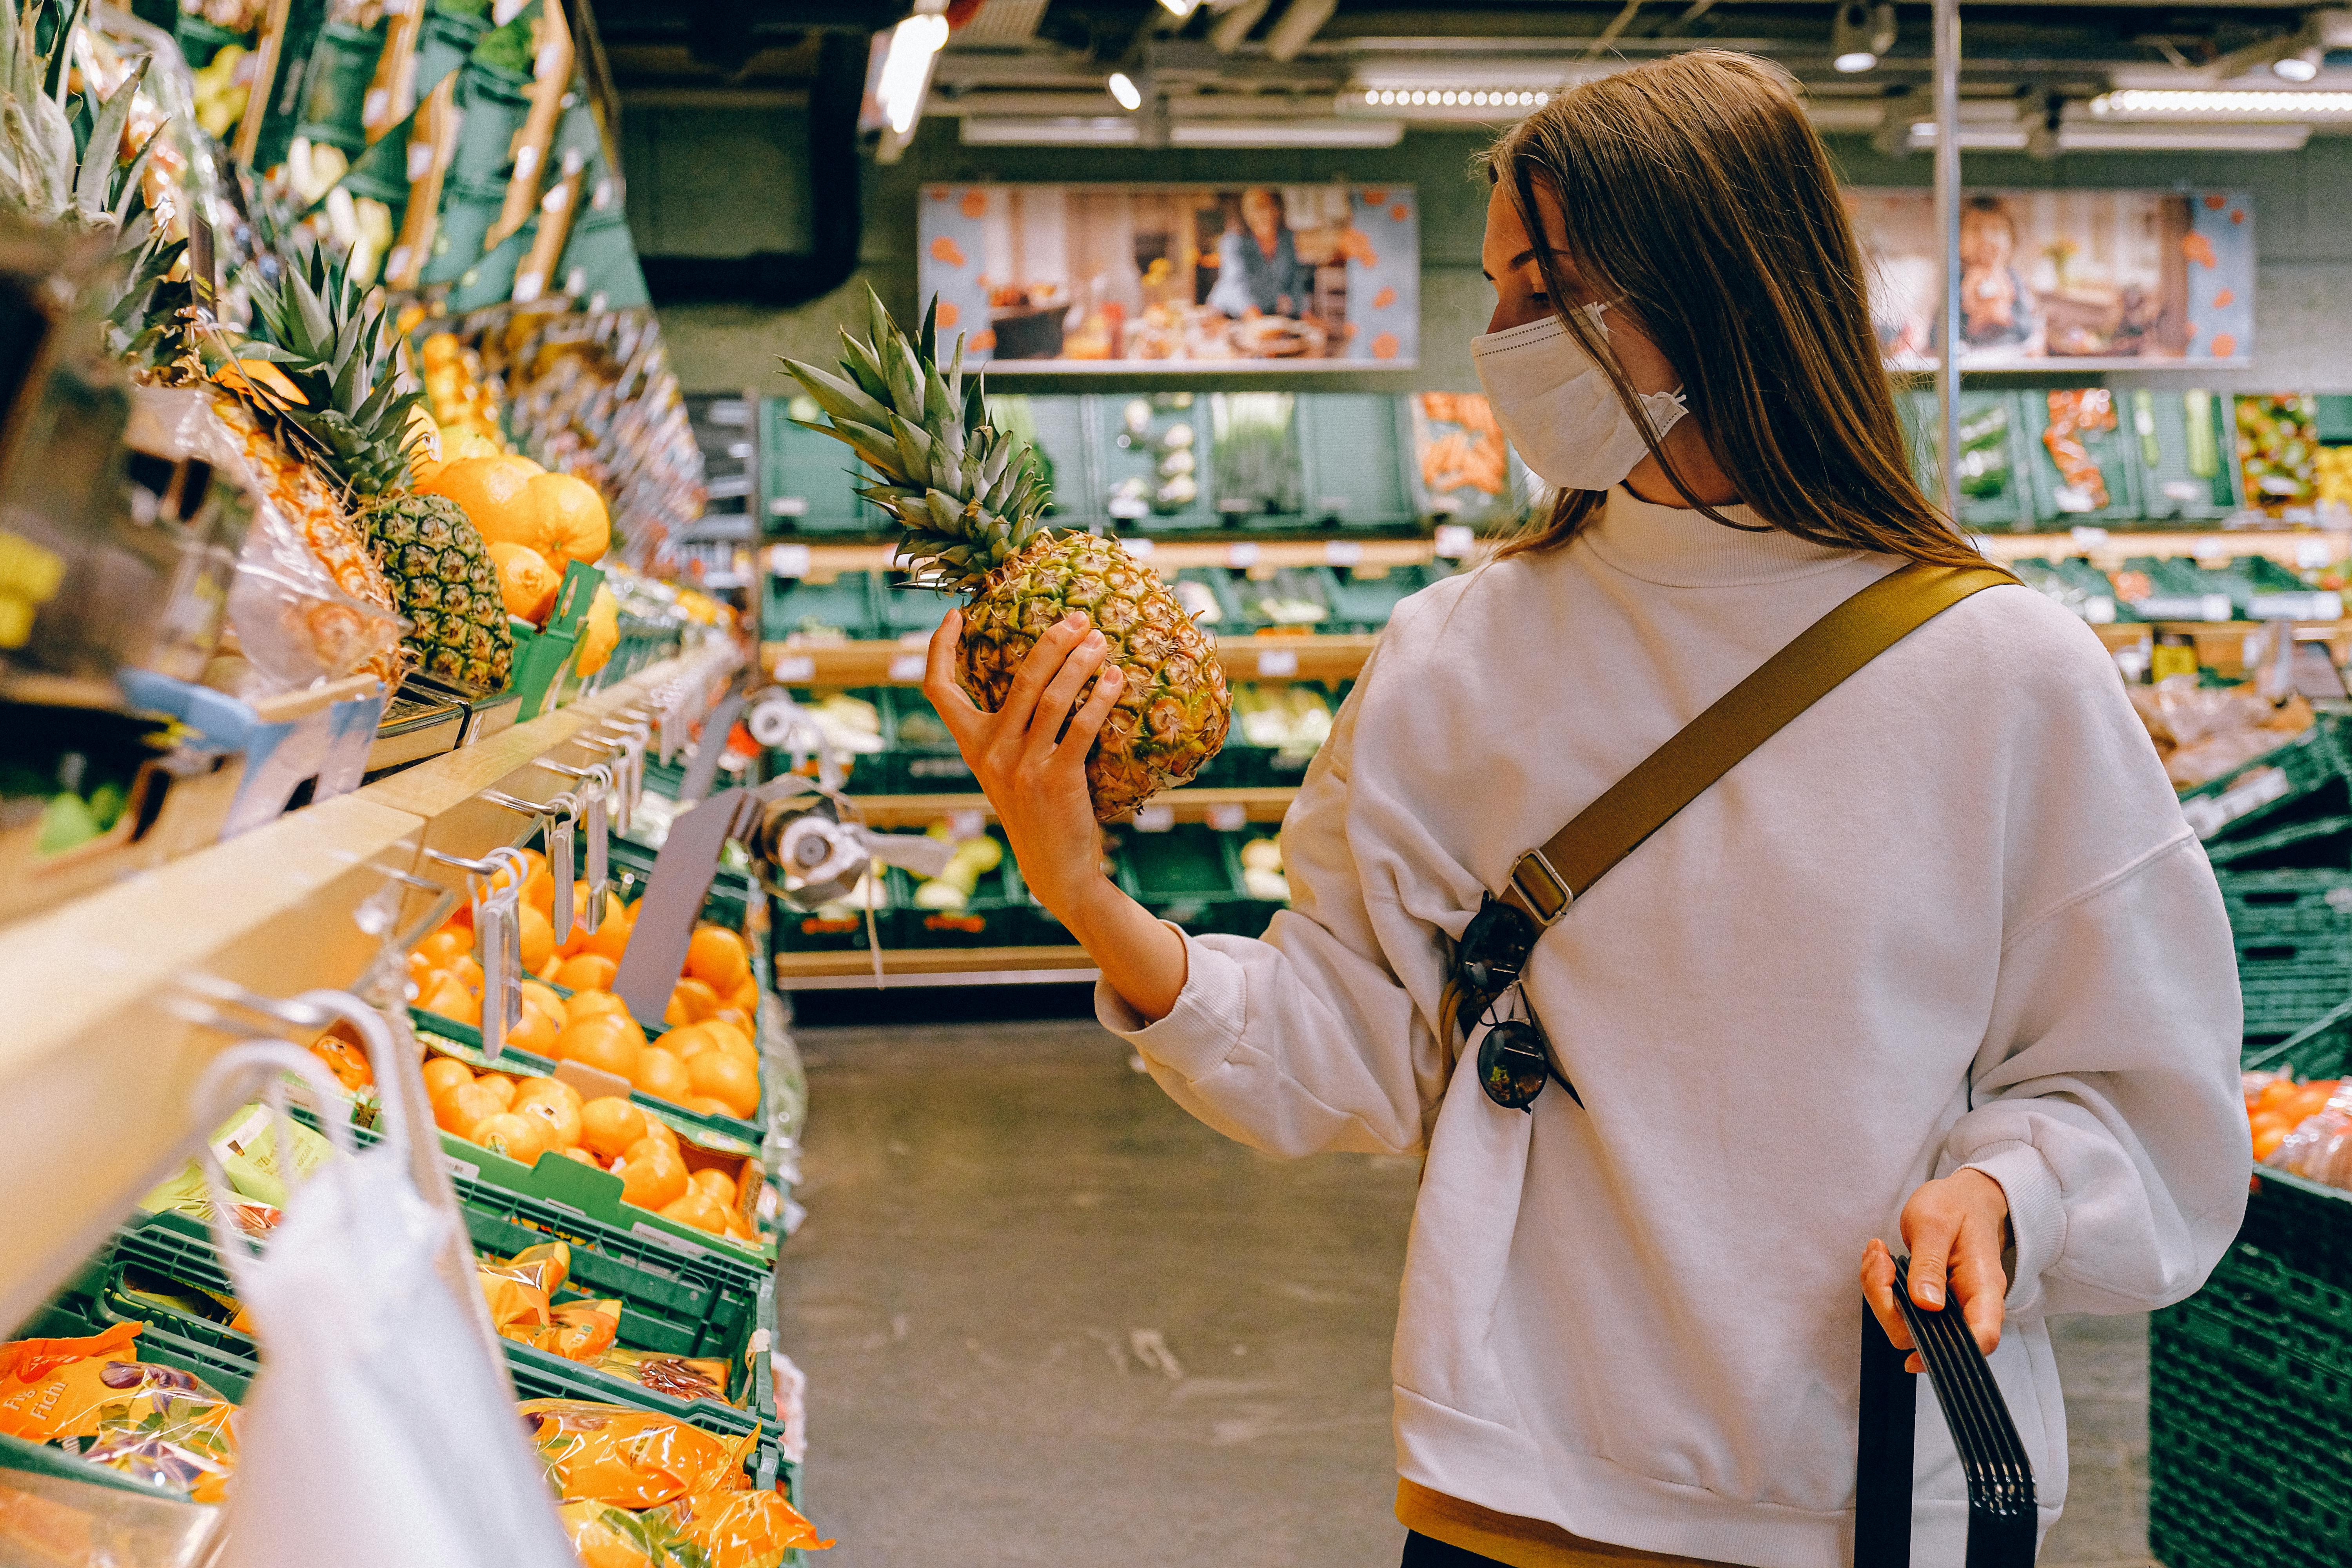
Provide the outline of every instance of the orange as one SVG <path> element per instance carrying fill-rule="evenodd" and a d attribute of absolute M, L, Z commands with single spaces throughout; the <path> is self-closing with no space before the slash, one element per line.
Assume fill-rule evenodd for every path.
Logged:
<path fill-rule="evenodd" d="M 733 1020 L 723 1018 L 712 1018 L 699 1026 L 716 1041 L 757 1065 L 757 1052 L 751 1033 Z"/>
<path fill-rule="evenodd" d="M 705 982 L 717 996 L 729 996 L 749 975 L 749 956 L 743 940 L 738 933 L 719 926 L 704 926 L 693 931 L 685 966 L 686 975 Z"/>
<path fill-rule="evenodd" d="M 474 1128 L 488 1118 L 504 1114 L 504 1109 L 493 1090 L 478 1083 L 467 1083 L 448 1091 L 434 1104 L 435 1119 L 437 1126 L 462 1138 L 471 1138 Z"/>
<path fill-rule="evenodd" d="M 527 902 L 518 909 L 518 924 L 523 969 L 534 974 L 546 965 L 554 953 L 555 937 L 546 914 Z"/>
<path fill-rule="evenodd" d="M 571 474 L 542 474 L 528 481 L 526 494 L 538 510 L 541 538 L 538 546 L 560 577 L 568 560 L 593 565 L 610 548 L 610 524 L 604 500 L 595 487 Z"/>
<path fill-rule="evenodd" d="M 534 908 L 542 915 L 551 919 L 555 888 L 554 878 L 543 864 L 535 869 L 524 886 L 522 896 L 523 902 Z"/>
<path fill-rule="evenodd" d="M 486 550 L 497 570 L 503 605 L 508 614 L 538 626 L 543 624 L 554 605 L 562 579 L 544 556 L 528 545 L 500 541 L 488 543 Z"/>
<path fill-rule="evenodd" d="M 726 1227 L 724 1206 L 708 1193 L 689 1185 L 685 1193 L 657 1211 L 664 1217 L 698 1227 L 715 1234 L 723 1234 Z"/>
<path fill-rule="evenodd" d="M 446 927 L 437 930 L 419 942 L 413 952 L 426 958 L 435 968 L 444 968 L 469 952 L 471 945 L 470 933 Z"/>
<path fill-rule="evenodd" d="M 484 982 L 483 973 L 478 962 L 471 955 L 461 955 L 447 966 L 446 972 L 461 985 L 469 991 L 478 993 Z"/>
<path fill-rule="evenodd" d="M 682 1061 L 688 1061 L 698 1053 L 714 1047 L 719 1042 L 699 1025 L 682 1025 L 668 1030 L 657 1037 L 655 1044 L 659 1047 L 669 1051 Z"/>
<path fill-rule="evenodd" d="M 591 1017 L 572 1024 L 560 1034 L 555 1043 L 556 1057 L 631 1079 L 643 1050 L 642 1035 L 625 1020 L 609 1016 Z"/>
<path fill-rule="evenodd" d="M 558 971 L 554 983 L 574 992 L 593 991 L 609 991 L 618 965 L 612 959 L 596 954 L 581 954 L 564 960 Z"/>
<path fill-rule="evenodd" d="M 688 1068 L 672 1053 L 658 1047 L 647 1047 L 639 1054 L 635 1069 L 628 1075 L 635 1089 L 657 1098 L 676 1101 L 693 1090 Z"/>
<path fill-rule="evenodd" d="M 560 1012 L 551 1014 L 527 997 L 522 1011 L 521 1022 L 506 1032 L 505 1044 L 514 1048 L 543 1056 L 551 1054 L 557 1038 L 564 1025 Z"/>
<path fill-rule="evenodd" d="M 534 1079 L 521 1088 L 511 1109 L 518 1114 L 534 1117 L 544 1122 L 550 1131 L 549 1146 L 559 1150 L 577 1146 L 583 1142 L 583 1121 L 576 1091 L 568 1099 L 554 1089 L 568 1090 L 569 1086 L 558 1085 L 551 1079 Z M 540 1089 L 540 1085 L 552 1085 L 552 1089 Z"/>
<path fill-rule="evenodd" d="M 616 914 L 608 903 L 607 911 L 594 934 L 583 933 L 580 952 L 612 959 L 616 964 L 625 953 L 633 922 L 625 914 Z"/>
<path fill-rule="evenodd" d="M 674 1148 L 650 1136 L 628 1146 L 613 1168 L 625 1181 L 624 1200 L 656 1211 L 682 1195 L 689 1184 L 685 1165 Z"/>
<path fill-rule="evenodd" d="M 757 1234 L 749 1219 L 737 1208 L 730 1205 L 726 1211 L 727 1236 L 747 1242 L 756 1243 L 758 1239 Z"/>
<path fill-rule="evenodd" d="M 460 506 L 487 542 L 509 542 L 538 550 L 543 533 L 539 509 L 526 488 L 538 470 L 537 465 L 504 456 L 466 458 L 447 463 L 415 488 L 417 493 L 444 495 Z"/>
<path fill-rule="evenodd" d="M 566 1019 L 566 1011 L 562 996 L 543 981 L 525 978 L 520 986 L 526 1006 L 535 1005 L 556 1020 L 560 1027 Z"/>
<path fill-rule="evenodd" d="M 574 1146 L 562 1148 L 557 1151 L 562 1156 L 594 1168 L 602 1169 L 595 1156 L 583 1148 Z"/>
<path fill-rule="evenodd" d="M 437 968 L 427 955 L 421 952 L 412 952 L 405 960 L 407 977 L 413 988 L 413 994 L 419 996 L 424 994 L 429 982 L 437 973 Z"/>
<path fill-rule="evenodd" d="M 748 1119 L 757 1115 L 761 1100 L 758 1071 L 739 1056 L 722 1049 L 705 1052 L 686 1066 L 692 1093 L 721 1101 L 734 1117 Z"/>
<path fill-rule="evenodd" d="M 735 1179 L 717 1168 L 707 1168 L 691 1172 L 689 1178 L 690 1184 L 709 1194 L 724 1206 L 733 1206 L 738 1196 L 738 1187 Z"/>
<path fill-rule="evenodd" d="M 434 1057 L 424 1064 L 422 1074 L 428 1103 L 436 1102 L 449 1089 L 475 1081 L 475 1074 L 465 1063 L 445 1057 Z"/>
<path fill-rule="evenodd" d="M 677 1102 L 684 1109 L 700 1115 L 727 1116 L 732 1115 L 725 1102 L 706 1096 L 689 1095 Z"/>
<path fill-rule="evenodd" d="M 583 1144 L 605 1159 L 616 1158 L 634 1143 L 647 1135 L 648 1118 L 628 1100 L 615 1095 L 587 1100 L 581 1110 Z"/>
<path fill-rule="evenodd" d="M 598 988 L 576 991 L 564 1003 L 564 1010 L 568 1022 L 575 1024 L 588 1018 L 602 1016 L 616 1016 L 625 1022 L 634 1023 L 625 1004 L 609 990 Z"/>
<path fill-rule="evenodd" d="M 680 980 L 675 986 L 665 1015 L 665 1022 L 673 1025 L 698 1022 L 710 1016 L 718 1011 L 719 1000 L 715 991 L 704 982 L 689 978 Z"/>
<path fill-rule="evenodd" d="M 518 1086 L 513 1079 L 503 1073 L 490 1072 L 482 1075 L 474 1081 L 489 1089 L 499 1100 L 502 1110 L 512 1110 L 518 1092 Z"/>
<path fill-rule="evenodd" d="M 753 1031 L 752 1015 L 750 1011 L 730 1006 L 722 1006 L 704 1022 L 727 1022 L 748 1036 Z"/>
<path fill-rule="evenodd" d="M 609 584 L 599 584 L 582 623 L 574 659 L 574 668 L 582 678 L 592 676 L 603 668 L 618 645 L 617 601 Z"/>
<path fill-rule="evenodd" d="M 420 999 L 417 1005 L 425 1011 L 464 1024 L 479 1026 L 479 1001 L 453 974 L 444 972 L 433 989 Z"/>
<path fill-rule="evenodd" d="M 738 1009 L 749 1015 L 756 1012 L 759 999 L 759 988 L 756 977 L 747 971 L 743 980 L 733 992 L 727 994 L 723 999 L 728 1006 Z"/>
<path fill-rule="evenodd" d="M 677 1131 L 653 1110 L 644 1110 L 646 1128 L 646 1136 L 666 1143 L 675 1152 L 682 1154 L 679 1138 Z"/>
<path fill-rule="evenodd" d="M 478 1122 L 468 1135 L 470 1141 L 527 1166 L 532 1166 L 551 1145 L 545 1122 L 520 1112 L 501 1112 Z"/>

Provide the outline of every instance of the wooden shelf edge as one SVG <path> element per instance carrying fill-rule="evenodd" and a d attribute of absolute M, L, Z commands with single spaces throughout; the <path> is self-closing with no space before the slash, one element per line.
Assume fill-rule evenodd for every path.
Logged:
<path fill-rule="evenodd" d="M 925 651 L 923 646 L 892 641 L 865 640 L 823 646 L 796 646 L 785 640 L 761 644 L 761 666 L 782 685 L 824 687 L 918 686 L 924 676 Z M 1378 640 L 1377 633 L 1312 636 L 1227 637 L 1219 639 L 1216 652 L 1230 681 L 1348 679 L 1359 673 Z"/>
<path fill-rule="evenodd" d="M 1231 788 L 1189 787 L 1168 791 L 1153 798 L 1150 805 L 1171 808 L 1178 823 L 1206 822 L 1221 808 L 1241 807 L 1247 821 L 1260 823 L 1279 822 L 1298 792 L 1294 785 Z M 963 812 L 976 812 L 992 818 L 994 815 L 985 796 L 978 794 L 926 795 L 852 796 L 869 826 L 927 826 Z"/>
<path fill-rule="evenodd" d="M 883 955 L 886 985 L 924 986 L 944 984 L 1091 983 L 1097 973 L 1084 948 L 1075 946 L 1045 947 L 908 949 L 887 950 Z M 779 952 L 772 959 L 773 982 L 778 990 L 851 989 L 873 985 L 872 960 L 866 950 Z"/>

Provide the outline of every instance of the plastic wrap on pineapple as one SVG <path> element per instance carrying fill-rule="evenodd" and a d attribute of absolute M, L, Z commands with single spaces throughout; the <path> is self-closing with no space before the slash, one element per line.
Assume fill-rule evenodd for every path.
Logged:
<path fill-rule="evenodd" d="M 762 986 L 756 1021 L 767 1117 L 761 1156 L 772 1187 L 784 1197 L 802 1181 L 799 1162 L 807 1106 L 807 1086 L 804 1066 L 791 1031 L 789 1005 L 782 995 Z"/>

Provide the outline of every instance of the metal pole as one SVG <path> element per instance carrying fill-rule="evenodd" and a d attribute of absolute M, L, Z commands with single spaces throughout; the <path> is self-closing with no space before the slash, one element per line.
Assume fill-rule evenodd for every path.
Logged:
<path fill-rule="evenodd" d="M 1935 183 L 1937 226 L 1941 240 L 1940 355 L 1936 377 L 1942 428 L 1940 468 L 1945 510 L 1957 528 L 1959 522 L 1959 386 L 1958 363 L 1961 327 L 1959 258 L 1960 160 L 1958 115 L 1960 39 L 1958 0 L 1933 0 L 1936 131 Z"/>

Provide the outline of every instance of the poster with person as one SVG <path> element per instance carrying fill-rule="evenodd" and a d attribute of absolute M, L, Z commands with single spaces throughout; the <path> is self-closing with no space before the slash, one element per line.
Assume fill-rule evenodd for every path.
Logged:
<path fill-rule="evenodd" d="M 1407 368 L 1417 363 L 1419 255 L 1416 193 L 1409 186 L 1331 184 L 1232 186 L 936 185 L 924 189 L 919 223 L 920 293 L 939 296 L 941 328 L 964 334 L 966 357 L 1004 368 L 1238 369 Z"/>
<path fill-rule="evenodd" d="M 2058 360 L 2079 368 L 2123 367 L 2160 361 L 2225 364 L 2248 363 L 2252 351 L 2253 232 L 2252 198 L 2245 193 L 2129 190 L 1970 190 L 1963 193 L 1959 228 L 1960 363 L 1971 369 L 2015 367 Z M 1873 319 L 1891 366 L 1927 369 L 1939 361 L 1936 214 L 1931 191 L 1864 188 L 1846 197 L 1872 282 Z"/>

